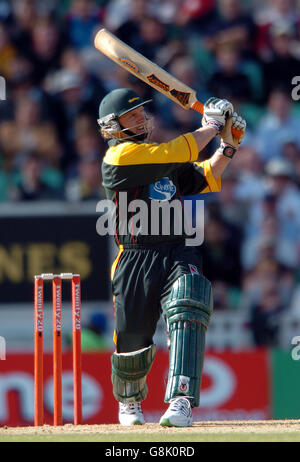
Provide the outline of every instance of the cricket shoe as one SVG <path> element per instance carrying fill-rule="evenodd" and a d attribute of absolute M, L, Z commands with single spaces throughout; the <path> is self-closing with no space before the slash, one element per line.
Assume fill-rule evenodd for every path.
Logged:
<path fill-rule="evenodd" d="M 169 407 L 165 413 L 161 418 L 159 422 L 161 426 L 168 426 L 185 427 L 192 426 L 193 422 L 192 411 L 190 402 L 187 398 L 183 397 L 178 397 L 170 400 Z"/>
<path fill-rule="evenodd" d="M 141 425 L 145 423 L 143 412 L 141 407 L 141 403 L 139 402 L 129 401 L 131 402 L 124 403 L 120 403 L 119 401 L 119 421 L 122 426 L 139 425 Z"/>

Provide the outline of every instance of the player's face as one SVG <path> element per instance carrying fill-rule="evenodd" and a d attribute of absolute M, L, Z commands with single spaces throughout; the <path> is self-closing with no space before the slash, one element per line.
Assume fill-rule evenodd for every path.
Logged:
<path fill-rule="evenodd" d="M 119 122 L 122 127 L 128 129 L 134 133 L 136 134 L 140 134 L 145 132 L 145 125 L 147 120 L 146 118 L 146 114 L 142 105 L 141 107 L 136 108 L 125 114 L 119 117 Z"/>

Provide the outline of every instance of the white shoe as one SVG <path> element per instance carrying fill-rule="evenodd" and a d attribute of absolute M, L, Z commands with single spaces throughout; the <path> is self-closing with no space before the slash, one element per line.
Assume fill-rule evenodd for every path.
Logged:
<path fill-rule="evenodd" d="M 143 412 L 141 407 L 141 403 L 139 402 L 129 401 L 131 402 L 125 403 L 120 403 L 119 401 L 119 421 L 122 426 L 139 425 L 141 425 L 145 423 Z"/>
<path fill-rule="evenodd" d="M 183 427 L 192 426 L 193 422 L 192 411 L 190 403 L 188 399 L 184 397 L 178 397 L 170 400 L 169 407 L 165 413 L 161 418 L 159 423 L 163 426 L 170 426 Z"/>

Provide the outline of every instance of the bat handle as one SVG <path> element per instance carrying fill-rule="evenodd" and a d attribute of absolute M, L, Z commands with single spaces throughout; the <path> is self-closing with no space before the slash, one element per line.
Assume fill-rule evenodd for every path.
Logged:
<path fill-rule="evenodd" d="M 191 107 L 196 111 L 202 114 L 203 114 L 204 108 L 203 104 L 200 101 L 196 100 L 192 105 Z"/>
<path fill-rule="evenodd" d="M 241 130 L 237 130 L 239 129 L 232 128 L 231 131 L 234 138 L 240 139 L 243 134 L 243 131 Z"/>
<path fill-rule="evenodd" d="M 192 105 L 191 107 L 196 111 L 202 114 L 203 114 L 204 109 L 203 105 L 200 101 L 196 100 Z M 232 134 L 235 138 L 239 139 L 242 136 L 243 132 L 243 131 L 236 129 L 232 128 Z"/>

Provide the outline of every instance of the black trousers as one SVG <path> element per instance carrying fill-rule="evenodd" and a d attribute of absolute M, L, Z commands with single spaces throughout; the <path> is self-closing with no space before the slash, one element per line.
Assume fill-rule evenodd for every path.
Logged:
<path fill-rule="evenodd" d="M 196 272 L 202 273 L 202 261 L 200 253 L 197 248 L 185 245 L 185 241 L 174 243 L 163 243 L 159 245 L 124 246 L 119 252 L 112 269 L 112 288 L 116 320 L 114 339 L 117 353 L 131 352 L 147 347 L 153 343 L 153 338 L 160 315 L 164 312 L 164 307 L 173 284 L 181 275 Z"/>

